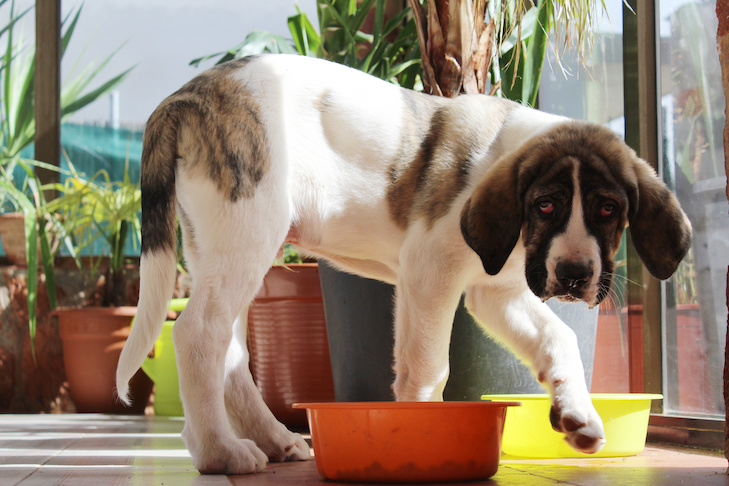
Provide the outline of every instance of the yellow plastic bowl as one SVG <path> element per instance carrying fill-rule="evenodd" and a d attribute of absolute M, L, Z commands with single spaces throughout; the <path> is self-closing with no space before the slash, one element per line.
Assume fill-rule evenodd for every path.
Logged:
<path fill-rule="evenodd" d="M 142 365 L 143 371 L 155 382 L 155 391 L 153 407 L 155 415 L 162 416 L 183 416 L 184 412 L 179 394 L 179 381 L 172 335 L 173 326 L 176 321 L 165 321 L 160 335 L 155 343 L 154 352 L 154 357 L 147 357 Z M 189 299 L 172 299 L 169 306 L 169 310 L 179 312 L 183 311 Z"/>
<path fill-rule="evenodd" d="M 596 393 L 591 395 L 595 408 L 605 424 L 606 445 L 597 454 L 585 454 L 574 450 L 564 440 L 564 435 L 552 429 L 549 418 L 551 403 L 549 396 L 545 394 L 485 395 L 481 399 L 497 402 L 506 401 L 520 401 L 522 406 L 509 409 L 506 417 L 502 447 L 504 453 L 513 456 L 531 458 L 621 457 L 635 455 L 642 451 L 645 445 L 651 400 L 663 398 L 661 394 L 600 394 Z"/>

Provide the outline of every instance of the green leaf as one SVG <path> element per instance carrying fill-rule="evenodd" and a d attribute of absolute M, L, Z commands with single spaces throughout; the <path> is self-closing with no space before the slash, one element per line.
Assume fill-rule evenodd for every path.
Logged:
<path fill-rule="evenodd" d="M 335 51 L 342 55 L 346 52 L 351 52 L 357 44 L 354 34 L 361 26 L 369 10 L 366 11 L 364 16 L 362 16 L 362 21 L 357 25 L 356 18 L 352 21 L 348 22 L 335 8 L 330 8 L 329 11 L 336 22 L 336 32 L 341 35 L 343 33 L 346 39 L 346 44 L 341 44 L 344 48 L 341 47 Z M 371 6 L 374 0 L 367 0 L 360 6 L 360 10 L 364 10 L 366 6 Z M 329 26 L 327 29 L 334 33 L 333 27 Z M 325 2 L 329 2 L 331 0 L 324 0 Z"/>
<path fill-rule="evenodd" d="M 9 30 L 13 28 L 15 24 L 21 20 L 26 14 L 33 10 L 34 6 L 28 7 L 25 11 L 21 13 L 11 17 L 8 24 L 1 29 L 0 30 L 0 38 Z M 9 0 L 3 0 L 0 3 L 0 7 L 5 4 Z"/>
<path fill-rule="evenodd" d="M 71 23 L 62 36 L 61 43 L 61 59 L 66 51 L 68 44 L 69 44 L 77 24 L 80 17 L 81 12 L 83 8 L 83 4 L 81 4 L 71 22 Z M 71 15 L 73 11 L 73 9 L 66 17 L 62 22 L 62 27 L 66 24 Z"/>
<path fill-rule="evenodd" d="M 348 23 L 342 23 L 342 25 L 347 25 L 351 32 L 356 32 L 360 30 L 371 10 L 375 0 L 365 0 L 356 7 L 356 11 Z"/>
<path fill-rule="evenodd" d="M 321 45 L 321 38 L 312 25 L 304 12 L 300 12 L 288 18 L 288 26 L 293 38 L 294 44 L 298 52 L 303 55 L 311 56 L 317 52 Z"/>
<path fill-rule="evenodd" d="M 361 67 L 362 71 L 370 73 L 373 65 L 376 67 L 384 54 L 384 51 L 386 47 L 385 42 L 382 42 L 382 25 L 384 22 L 384 14 L 385 0 L 377 0 L 375 7 L 375 12 L 372 36 L 372 42 L 369 53 L 365 58 Z"/>
<path fill-rule="evenodd" d="M 54 263 L 48 238 L 48 235 L 45 229 L 45 225 L 41 222 L 38 226 L 38 231 L 39 241 L 41 245 L 42 263 L 44 273 L 46 277 L 46 287 L 51 309 L 55 309 L 57 306 L 56 283 L 55 278 Z"/>
<path fill-rule="evenodd" d="M 231 50 L 227 51 L 224 51 L 211 54 L 198 58 L 194 59 L 188 63 L 193 67 L 199 67 L 200 64 L 213 58 L 223 55 L 229 55 L 231 52 Z"/>
<path fill-rule="evenodd" d="M 537 96 L 541 77 L 543 64 L 547 47 L 549 43 L 549 34 L 551 19 L 551 13 L 552 5 L 550 1 L 542 0 L 542 2 L 537 8 L 537 18 L 534 26 L 532 35 L 528 38 L 523 71 L 523 80 L 521 92 L 521 101 L 532 107 L 536 105 Z"/>
<path fill-rule="evenodd" d="M 242 44 L 234 54 L 238 58 L 265 52 L 274 53 L 296 54 L 297 52 L 287 39 L 279 35 L 263 31 L 255 31 L 250 33 Z"/>
<path fill-rule="evenodd" d="M 24 209 L 25 217 L 26 257 L 27 261 L 27 303 L 28 309 L 29 329 L 31 340 L 31 351 L 35 362 L 35 350 L 34 341 L 36 333 L 37 315 L 38 278 L 37 245 L 38 241 L 37 226 L 37 213 L 32 206 Z"/>
<path fill-rule="evenodd" d="M 122 82 L 134 67 L 132 67 L 112 78 L 97 88 L 78 98 L 62 106 L 62 115 L 64 118 L 88 105 L 106 93 L 110 91 Z"/>

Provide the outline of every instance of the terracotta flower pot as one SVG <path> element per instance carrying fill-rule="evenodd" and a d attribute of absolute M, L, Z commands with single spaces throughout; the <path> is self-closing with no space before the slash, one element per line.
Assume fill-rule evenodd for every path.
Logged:
<path fill-rule="evenodd" d="M 699 304 L 678 304 L 676 309 L 677 315 L 677 351 L 676 355 L 678 372 L 678 409 L 687 412 L 705 412 L 709 410 L 719 413 L 718 409 L 714 410 L 714 406 L 709 393 L 711 377 L 709 359 L 707 355 L 706 339 L 704 331 L 704 326 L 700 312 Z"/>
<path fill-rule="evenodd" d="M 710 387 L 710 365 L 707 353 L 703 322 L 701 317 L 699 304 L 677 304 L 675 310 L 675 334 L 673 347 L 666 351 L 675 374 L 668 377 L 671 391 L 665 398 L 667 406 L 681 412 L 694 412 L 705 413 L 712 410 L 719 414 L 707 391 Z M 614 373 L 619 369 L 619 378 L 609 382 L 603 378 L 592 392 L 626 392 L 630 390 L 630 363 L 631 353 L 637 353 L 639 360 L 642 356 L 642 347 L 638 344 L 643 342 L 643 305 L 635 304 L 622 308 L 622 331 L 621 322 L 615 311 L 610 315 L 602 317 L 601 326 L 612 329 L 610 337 L 605 330 L 599 332 L 598 348 L 602 351 L 596 357 L 596 371 L 599 376 L 604 376 L 610 367 Z M 637 337 L 631 346 L 629 335 L 632 331 Z"/>
<path fill-rule="evenodd" d="M 5 213 L 0 216 L 0 239 L 6 255 L 12 265 L 26 267 L 26 257 L 24 219 L 24 213 Z"/>
<path fill-rule="evenodd" d="M 18 212 L 0 214 L 0 241 L 5 252 L 6 256 L 12 265 L 20 267 L 27 267 L 25 228 L 25 214 Z M 48 231 L 46 234 L 50 237 L 49 242 L 52 251 L 57 248 L 61 240 L 54 234 Z M 37 247 L 38 260 L 39 265 L 42 260 L 40 238 Z"/>
<path fill-rule="evenodd" d="M 278 420 L 295 429 L 307 428 L 306 410 L 295 410 L 290 406 L 296 402 L 311 402 L 334 401 L 334 391 L 322 297 L 317 264 L 291 264 L 286 267 L 274 266 L 266 276 L 262 287 L 249 309 L 248 321 L 251 368 L 255 381 L 265 401 Z"/>
<path fill-rule="evenodd" d="M 64 363 L 69 384 L 69 392 L 78 412 L 117 413 L 143 413 L 151 394 L 153 383 L 140 369 L 130 383 L 132 407 L 125 407 L 117 398 L 115 392 L 115 375 L 119 356 L 129 334 L 131 322 L 136 313 L 136 307 L 88 307 L 77 309 L 59 309 L 53 313 L 58 319 L 59 333 L 63 345 Z"/>

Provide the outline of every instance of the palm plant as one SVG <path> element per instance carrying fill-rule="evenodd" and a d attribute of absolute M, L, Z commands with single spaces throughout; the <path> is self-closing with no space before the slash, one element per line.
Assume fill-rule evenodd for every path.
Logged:
<path fill-rule="evenodd" d="M 390 0 L 317 0 L 319 32 L 311 23 L 306 14 L 300 11 L 287 20 L 293 39 L 293 46 L 285 38 L 265 32 L 252 32 L 241 44 L 231 49 L 194 60 L 190 63 L 195 66 L 208 59 L 219 56 L 217 64 L 259 52 L 286 53 L 297 52 L 304 55 L 320 57 L 347 65 L 409 88 L 423 89 L 431 94 L 451 97 L 463 93 L 484 93 L 497 94 L 534 106 L 551 32 L 556 39 L 554 55 L 559 64 L 560 52 L 576 43 L 581 58 L 585 59 L 591 46 L 591 36 L 599 7 L 605 10 L 604 0 L 535 0 L 408 0 L 408 5 Z M 374 19 L 371 29 L 362 29 L 369 17 Z"/>
<path fill-rule="evenodd" d="M 546 0 L 531 2 L 523 0 L 408 0 L 416 19 L 423 66 L 423 79 L 426 90 L 432 94 L 452 97 L 462 93 L 501 93 L 508 98 L 534 105 L 548 43 L 549 31 L 553 31 L 558 41 L 555 53 L 558 61 L 560 50 L 575 42 L 579 48 L 582 58 L 591 44 L 590 36 L 597 13 L 597 2 L 593 0 Z"/>
<path fill-rule="evenodd" d="M 65 179 L 64 184 L 53 185 L 53 189 L 57 190 L 61 196 L 47 204 L 47 209 L 58 217 L 63 222 L 67 223 L 65 233 L 72 243 L 79 266 L 78 254 L 86 248 L 93 249 L 98 241 L 104 246 L 101 255 L 109 255 L 109 265 L 101 305 L 106 306 L 124 306 L 126 281 L 124 273 L 125 255 L 125 247 L 130 234 L 133 244 L 137 245 L 141 239 L 140 230 L 141 193 L 139 182 L 131 182 L 129 174 L 129 165 L 127 160 L 123 181 L 112 181 L 106 170 L 101 170 L 89 179 L 78 173 L 69 160 L 70 175 Z M 95 258 L 91 256 L 91 267 L 98 270 L 102 257 Z"/>
<path fill-rule="evenodd" d="M 388 8 L 391 3 L 386 0 L 364 0 L 359 4 L 353 0 L 317 0 L 317 9 L 320 33 L 315 30 L 304 12 L 300 12 L 287 20 L 297 49 L 301 54 L 323 58 L 346 65 L 408 88 L 414 88 L 419 82 L 420 63 L 417 45 L 417 35 L 415 22 L 407 8 L 398 9 Z M 371 14 L 372 25 L 363 32 L 363 27 Z"/>
<path fill-rule="evenodd" d="M 281 53 L 293 53 L 322 58 L 347 65 L 408 88 L 418 88 L 420 81 L 420 63 L 415 22 L 407 8 L 393 11 L 387 0 L 364 0 L 358 4 L 356 0 L 317 0 L 319 31 L 314 27 L 306 14 L 301 11 L 288 18 L 288 26 L 293 38 L 292 42 L 280 36 L 264 32 L 253 32 L 239 45 L 231 49 L 193 60 L 190 65 L 198 66 L 201 62 L 219 56 L 217 64 L 248 55 L 264 52 Z M 363 27 L 368 20 L 372 21 L 370 32 L 364 32 Z"/>

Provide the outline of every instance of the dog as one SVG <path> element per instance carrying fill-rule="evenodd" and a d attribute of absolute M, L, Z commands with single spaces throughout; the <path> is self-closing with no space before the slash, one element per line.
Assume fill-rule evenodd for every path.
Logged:
<path fill-rule="evenodd" d="M 161 330 L 175 278 L 178 215 L 186 260 L 193 280 L 192 297 L 173 330 L 185 419 L 183 438 L 200 473 L 244 474 L 262 470 L 267 462 L 310 459 L 307 442 L 281 425 L 266 407 L 249 373 L 246 343 L 246 312 L 281 245 L 289 241 L 310 256 L 325 259 L 346 271 L 396 285 L 394 391 L 398 401 L 440 400 L 449 372 L 449 337 L 455 311 L 463 294 L 468 309 L 483 327 L 528 364 L 552 397 L 551 423 L 576 450 L 594 454 L 605 443 L 604 428 L 590 400 L 574 333 L 543 303 L 551 297 L 597 306 L 609 293 L 620 236 L 628 223 L 638 255 L 652 274 L 663 280 L 673 274 L 691 243 L 691 225 L 676 199 L 651 168 L 606 127 L 547 114 L 494 96 L 468 95 L 447 99 L 410 91 L 344 66 L 303 56 L 263 55 L 232 61 L 202 73 L 163 102 L 151 116 L 145 130 L 142 164 L 142 233 L 140 298 L 136 323 L 120 357 L 117 373 L 117 394 L 126 401 L 129 379 L 142 363 Z"/>

